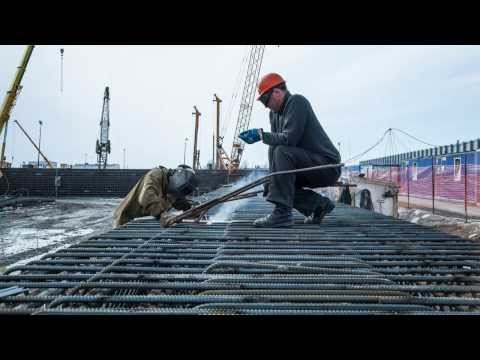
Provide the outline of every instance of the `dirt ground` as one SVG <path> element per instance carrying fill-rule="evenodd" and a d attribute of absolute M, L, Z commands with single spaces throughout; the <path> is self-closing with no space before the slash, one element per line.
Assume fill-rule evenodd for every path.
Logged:
<path fill-rule="evenodd" d="M 409 209 L 400 207 L 399 210 L 399 218 L 414 223 L 435 228 L 443 232 L 459 236 L 467 240 L 474 241 L 480 241 L 480 221 L 477 219 L 468 219 L 467 224 L 464 218 L 457 217 L 457 215 L 444 213 L 435 215 L 430 211 L 418 209 Z"/>

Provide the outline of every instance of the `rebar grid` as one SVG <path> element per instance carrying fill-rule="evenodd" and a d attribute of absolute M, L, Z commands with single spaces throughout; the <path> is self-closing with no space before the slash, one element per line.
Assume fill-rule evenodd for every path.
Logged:
<path fill-rule="evenodd" d="M 259 197 L 243 200 L 245 204 L 232 215 L 232 221 L 215 223 L 183 223 L 163 230 L 157 221 L 149 218 L 139 220 L 42 257 L 25 265 L 13 267 L 0 277 L 0 313 L 53 314 L 188 314 L 208 315 L 220 314 L 480 314 L 480 245 L 436 230 L 356 208 L 340 205 L 318 225 L 304 225 L 300 213 L 293 214 L 296 222 L 292 229 L 255 229 L 251 221 L 270 212 L 272 206 Z M 1 289 L 20 289 L 2 296 Z"/>

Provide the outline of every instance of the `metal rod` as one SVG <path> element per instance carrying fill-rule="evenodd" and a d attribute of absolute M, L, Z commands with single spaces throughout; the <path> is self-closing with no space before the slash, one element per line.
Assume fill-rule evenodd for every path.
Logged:
<path fill-rule="evenodd" d="M 188 138 L 185 138 L 184 143 L 184 151 L 183 164 L 186 164 L 186 149 Z"/>
<path fill-rule="evenodd" d="M 271 173 L 261 178 L 235 190 L 224 195 L 206 202 L 190 209 L 177 216 L 173 217 L 166 221 L 165 227 L 171 226 L 172 224 L 180 222 L 184 219 L 195 217 L 200 214 L 205 210 L 217 205 L 222 202 L 233 197 L 253 188 L 269 181 L 270 177 L 281 175 L 319 170 L 342 167 L 345 164 L 331 164 L 327 165 L 323 165 L 306 168 L 292 170 L 282 171 Z"/>
<path fill-rule="evenodd" d="M 37 168 L 40 168 L 40 163 L 39 165 L 40 158 L 41 140 L 41 136 L 42 124 L 43 124 L 41 120 L 39 120 L 39 138 L 38 147 L 37 164 Z"/>
<path fill-rule="evenodd" d="M 407 207 L 409 210 L 410 206 L 410 185 L 409 168 L 409 163 L 407 163 Z"/>
<path fill-rule="evenodd" d="M 195 105 L 194 108 L 195 112 L 191 113 L 196 116 L 195 117 L 195 122 L 194 139 L 193 154 L 192 163 L 192 167 L 195 171 L 196 170 L 199 164 L 199 151 L 197 148 L 198 133 L 199 123 L 199 119 L 201 114 L 196 107 Z"/>
<path fill-rule="evenodd" d="M 432 213 L 435 214 L 435 169 L 434 158 L 432 155 Z"/>
<path fill-rule="evenodd" d="M 233 201 L 243 199 L 257 196 L 258 194 L 263 192 L 263 190 L 259 190 L 257 191 L 256 191 L 240 195 L 238 195 L 230 199 L 223 201 L 226 202 Z"/>
<path fill-rule="evenodd" d="M 23 128 L 17 120 L 14 120 L 14 121 L 19 127 L 28 139 L 37 150 L 42 157 L 51 169 L 53 167 L 51 163 L 45 156 L 38 147 L 28 134 Z"/>
<path fill-rule="evenodd" d="M 468 208 L 467 202 L 468 198 L 467 185 L 467 154 L 465 154 L 464 157 L 464 198 L 465 216 L 465 223 L 469 222 L 468 221 L 468 217 L 467 206 Z"/>
<path fill-rule="evenodd" d="M 222 101 L 215 93 L 214 96 L 214 100 L 212 101 L 216 102 L 216 128 L 215 135 L 216 133 L 216 138 L 214 141 L 214 158 L 216 152 L 216 160 L 213 165 L 215 169 L 221 169 L 220 160 L 221 162 L 218 152 L 215 151 L 215 149 L 219 149 L 221 145 L 220 142 L 220 104 Z"/>

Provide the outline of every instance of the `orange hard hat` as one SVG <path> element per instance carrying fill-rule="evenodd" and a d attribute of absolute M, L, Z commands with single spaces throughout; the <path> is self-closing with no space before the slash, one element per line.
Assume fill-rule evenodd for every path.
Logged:
<path fill-rule="evenodd" d="M 257 100 L 259 100 L 261 96 L 267 92 L 274 87 L 281 84 L 286 82 L 279 74 L 275 73 L 269 73 L 265 75 L 264 75 L 258 84 L 258 95 Z"/>

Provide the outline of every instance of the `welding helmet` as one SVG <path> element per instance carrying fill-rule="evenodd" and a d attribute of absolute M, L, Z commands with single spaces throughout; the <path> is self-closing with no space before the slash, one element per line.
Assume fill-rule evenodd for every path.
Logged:
<path fill-rule="evenodd" d="M 170 169 L 169 174 L 169 180 L 167 190 L 168 193 L 176 198 L 182 198 L 193 193 L 193 192 L 198 185 L 198 180 L 195 173 L 193 169 L 187 165 L 180 165 L 175 169 Z"/>

